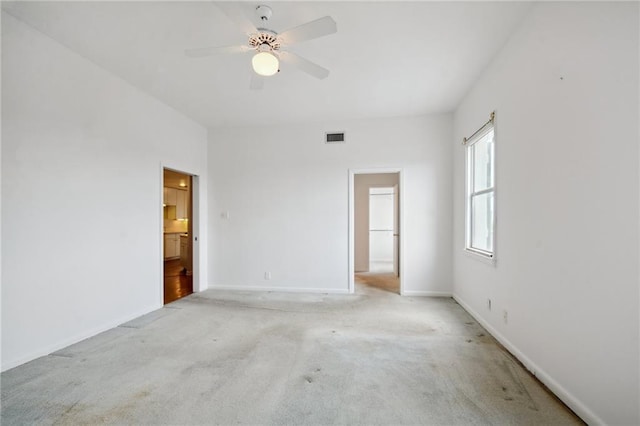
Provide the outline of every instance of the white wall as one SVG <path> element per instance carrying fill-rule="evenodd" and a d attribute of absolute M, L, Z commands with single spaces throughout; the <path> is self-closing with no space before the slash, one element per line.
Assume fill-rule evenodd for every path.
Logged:
<path fill-rule="evenodd" d="M 458 108 L 454 121 L 454 287 L 455 297 L 512 350 L 544 382 L 588 423 L 639 424 L 639 329 L 638 260 L 639 251 L 638 52 L 638 3 L 607 2 L 603 3 L 537 3 L 522 26 L 496 58 Z M 491 111 L 496 109 L 497 207 L 497 265 L 491 266 L 464 255 L 464 149 L 459 142 L 486 121 Z M 503 310 L 508 310 L 508 324 L 503 323 Z M 490 312 L 485 305 L 488 298 L 494 303 Z"/>
<path fill-rule="evenodd" d="M 161 306 L 162 302 L 161 224 L 162 165 L 202 175 L 206 183 L 206 129 L 143 93 L 3 12 L 2 17 L 2 230 L 2 370 L 45 354 Z M 206 214 L 206 185 L 199 194 L 205 200 L 199 214 Z M 200 254 L 207 256 L 205 245 Z M 206 235 L 206 221 L 202 233 Z"/>
<path fill-rule="evenodd" d="M 356 174 L 354 178 L 354 213 L 355 219 L 354 223 L 355 227 L 354 232 L 354 266 L 356 272 L 365 272 L 369 270 L 369 256 L 370 252 L 369 237 L 369 188 L 373 187 L 392 186 L 399 184 L 399 177 L 397 173 Z"/>
<path fill-rule="evenodd" d="M 451 293 L 451 115 L 265 127 L 214 129 L 209 132 L 210 266 L 211 283 L 215 287 L 333 292 L 348 292 L 348 202 L 349 170 L 389 167 L 402 167 L 403 175 L 405 268 L 402 285 L 407 294 Z M 346 130 L 346 144 L 324 145 L 324 132 Z M 271 281 L 264 280 L 264 272 L 272 272 Z M 230 219 L 223 219 L 220 214 L 227 211 Z"/>

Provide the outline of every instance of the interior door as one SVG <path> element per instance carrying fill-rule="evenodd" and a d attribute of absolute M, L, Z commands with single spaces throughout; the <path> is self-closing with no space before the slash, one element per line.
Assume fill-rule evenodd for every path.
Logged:
<path fill-rule="evenodd" d="M 399 262 L 399 239 L 400 235 L 399 222 L 399 184 L 394 185 L 393 200 L 393 207 L 394 211 L 393 218 L 393 269 L 394 273 L 398 278 L 400 273 Z"/>

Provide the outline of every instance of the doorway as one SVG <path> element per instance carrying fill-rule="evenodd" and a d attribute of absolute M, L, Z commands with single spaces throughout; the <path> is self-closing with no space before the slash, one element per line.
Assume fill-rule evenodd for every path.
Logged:
<path fill-rule="evenodd" d="M 395 210 L 395 187 L 369 187 L 369 267 L 368 272 L 375 273 L 395 273 L 397 270 L 397 264 L 395 244 L 397 239 Z M 358 218 L 357 211 L 356 218 Z"/>
<path fill-rule="evenodd" d="M 402 294 L 401 269 L 402 257 L 400 229 L 402 220 L 401 199 L 401 169 L 385 169 L 383 170 L 350 170 L 349 223 L 349 292 L 385 291 L 398 294 Z"/>
<path fill-rule="evenodd" d="M 163 303 L 167 304 L 193 293 L 193 245 L 192 241 L 193 231 L 193 177 L 188 174 L 165 168 L 163 168 L 163 234 L 162 238 L 163 244 Z"/>

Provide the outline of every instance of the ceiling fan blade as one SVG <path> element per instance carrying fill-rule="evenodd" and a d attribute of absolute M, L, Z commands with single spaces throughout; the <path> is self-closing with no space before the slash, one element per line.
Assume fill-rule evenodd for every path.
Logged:
<path fill-rule="evenodd" d="M 259 75 L 254 72 L 252 72 L 250 83 L 250 90 L 260 90 L 263 88 L 264 84 L 264 77 L 263 77 Z"/>
<path fill-rule="evenodd" d="M 280 57 L 282 61 L 289 64 L 294 66 L 310 75 L 315 77 L 319 79 L 325 79 L 329 74 L 329 70 L 318 65 L 294 53 L 281 51 Z"/>
<path fill-rule="evenodd" d="M 332 34 L 337 32 L 337 24 L 329 15 L 301 25 L 278 34 L 278 37 L 283 44 L 291 44 L 313 39 Z"/>
<path fill-rule="evenodd" d="M 242 45 L 232 46 L 210 47 L 189 49 L 185 50 L 185 54 L 190 57 L 194 57 L 194 58 L 211 56 L 215 55 L 230 54 L 242 53 L 247 52 L 251 50 L 248 46 Z"/>
<path fill-rule="evenodd" d="M 258 31 L 256 27 L 247 17 L 243 12 L 241 8 L 237 2 L 213 2 L 217 7 L 233 22 L 247 35 L 257 33 Z"/>

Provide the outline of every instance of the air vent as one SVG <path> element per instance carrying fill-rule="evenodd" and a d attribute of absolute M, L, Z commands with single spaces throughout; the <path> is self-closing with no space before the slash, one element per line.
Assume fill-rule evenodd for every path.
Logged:
<path fill-rule="evenodd" d="M 343 132 L 336 132 L 332 133 L 326 133 L 325 142 L 326 143 L 344 143 L 345 141 L 345 133 Z"/>

